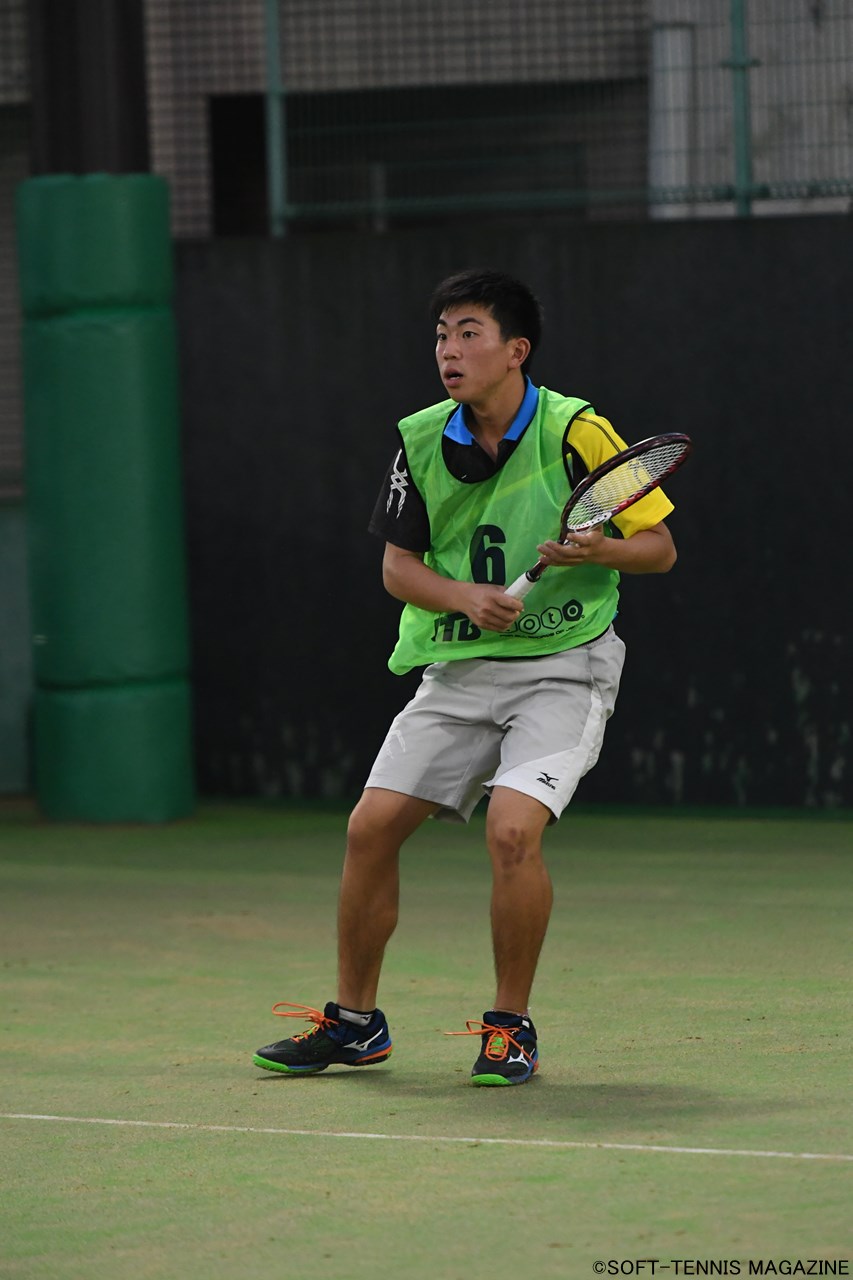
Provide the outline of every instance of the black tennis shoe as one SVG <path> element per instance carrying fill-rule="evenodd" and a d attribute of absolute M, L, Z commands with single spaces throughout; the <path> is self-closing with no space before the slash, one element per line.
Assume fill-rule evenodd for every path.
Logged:
<path fill-rule="evenodd" d="M 376 1009 L 365 1027 L 340 1019 L 339 1005 L 328 1002 L 322 1012 L 307 1006 L 281 1002 L 272 1007 L 277 1016 L 302 1018 L 315 1024 L 311 1030 L 260 1048 L 253 1056 L 254 1064 L 267 1070 L 296 1074 L 318 1073 L 333 1065 L 362 1066 L 375 1064 L 386 1060 L 392 1052 L 392 1043 L 386 1019 L 381 1010 Z"/>
<path fill-rule="evenodd" d="M 481 1052 L 471 1071 L 472 1083 L 477 1086 L 501 1086 L 522 1084 L 529 1080 L 538 1069 L 539 1062 L 536 1031 L 529 1017 L 496 1011 L 486 1011 L 481 1022 L 468 1020 L 466 1032 L 452 1032 L 447 1034 L 481 1035 Z"/>

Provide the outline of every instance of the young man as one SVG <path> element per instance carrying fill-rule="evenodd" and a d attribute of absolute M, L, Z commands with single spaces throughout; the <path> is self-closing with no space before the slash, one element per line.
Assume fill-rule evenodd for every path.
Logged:
<path fill-rule="evenodd" d="M 531 988 L 552 905 L 552 891 L 541 848 L 545 827 L 558 819 L 581 778 L 596 762 L 618 689 L 625 647 L 613 630 L 619 573 L 666 573 L 675 561 L 675 547 L 663 521 L 673 507 L 657 490 L 603 528 L 537 546 L 549 569 L 521 604 L 503 589 L 531 564 L 534 540 L 557 527 L 572 485 L 625 444 L 586 401 L 535 387 L 526 374 L 542 330 L 540 307 L 525 285 L 497 271 L 467 271 L 441 283 L 432 300 L 438 371 L 449 398 L 400 422 L 398 447 L 371 520 L 371 531 L 386 539 L 382 576 L 387 590 L 404 603 L 398 640 L 389 664 L 395 673 L 426 666 L 417 695 L 393 722 L 350 821 L 339 903 L 337 999 L 320 1011 L 287 1004 L 281 1016 L 309 1018 L 315 1025 L 309 1032 L 263 1047 L 253 1059 L 261 1067 L 299 1075 L 320 1071 L 332 1064 L 367 1065 L 388 1059 L 392 1044 L 385 1016 L 375 1005 L 384 950 L 398 920 L 398 854 L 404 841 L 430 816 L 467 821 L 484 792 L 490 796 L 485 835 L 492 866 L 491 922 L 497 987 L 493 1007 L 467 1029 L 482 1040 L 471 1078 L 476 1085 L 513 1085 L 529 1080 L 538 1067 L 537 1035 L 528 1011 Z"/>

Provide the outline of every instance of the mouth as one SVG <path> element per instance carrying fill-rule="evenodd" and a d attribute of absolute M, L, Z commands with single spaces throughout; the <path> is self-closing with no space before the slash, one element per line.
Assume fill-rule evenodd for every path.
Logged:
<path fill-rule="evenodd" d="M 460 371 L 452 369 L 444 370 L 443 377 L 444 384 L 449 388 L 460 386 L 463 377 Z"/>

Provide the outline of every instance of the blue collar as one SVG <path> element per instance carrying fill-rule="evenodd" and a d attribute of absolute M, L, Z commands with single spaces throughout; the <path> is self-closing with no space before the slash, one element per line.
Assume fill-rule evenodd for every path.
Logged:
<path fill-rule="evenodd" d="M 526 377 L 526 390 L 518 411 L 503 439 L 510 441 L 517 441 L 532 421 L 538 405 L 539 389 Z M 464 405 L 460 405 L 445 425 L 444 434 L 457 443 L 468 445 L 474 444 L 475 440 L 464 420 Z"/>

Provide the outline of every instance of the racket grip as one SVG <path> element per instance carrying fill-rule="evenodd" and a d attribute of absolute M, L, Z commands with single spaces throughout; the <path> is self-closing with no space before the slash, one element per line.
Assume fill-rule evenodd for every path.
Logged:
<path fill-rule="evenodd" d="M 529 578 L 525 571 L 515 582 L 505 588 L 505 593 L 519 600 L 525 597 L 535 584 L 535 582 Z"/>

